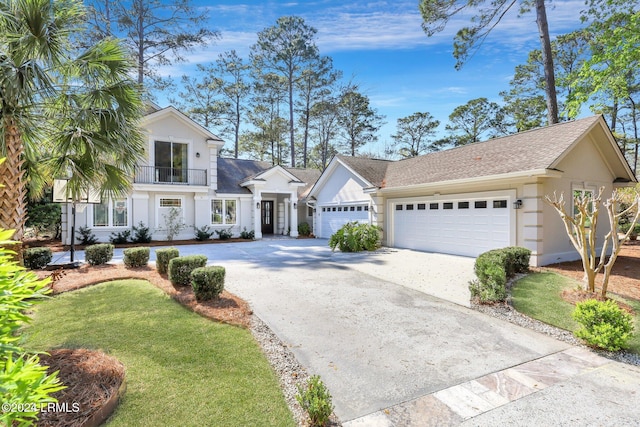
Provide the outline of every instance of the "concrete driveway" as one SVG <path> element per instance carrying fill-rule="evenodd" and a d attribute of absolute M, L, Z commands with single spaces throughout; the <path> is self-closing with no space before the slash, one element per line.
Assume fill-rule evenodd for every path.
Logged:
<path fill-rule="evenodd" d="M 614 415 L 612 425 L 627 425 L 627 421 L 640 419 L 640 407 L 632 403 L 640 393 L 640 368 L 615 363 L 551 338 L 468 309 L 467 281 L 472 278 L 473 259 L 401 250 L 384 249 L 376 253 L 347 254 L 331 253 L 325 240 L 275 240 L 233 244 L 180 247 L 181 254 L 205 253 L 212 263 L 227 266 L 226 288 L 249 302 L 258 316 L 287 344 L 310 374 L 319 374 L 333 395 L 336 415 L 349 426 L 456 425 L 466 422 L 476 425 L 497 425 L 508 419 L 518 425 L 544 425 L 546 421 L 567 425 L 580 425 L 591 416 Z M 610 393 L 599 400 L 609 410 L 587 404 L 579 395 L 584 392 L 591 399 L 602 389 Z M 540 409 L 535 417 L 521 411 Z"/>

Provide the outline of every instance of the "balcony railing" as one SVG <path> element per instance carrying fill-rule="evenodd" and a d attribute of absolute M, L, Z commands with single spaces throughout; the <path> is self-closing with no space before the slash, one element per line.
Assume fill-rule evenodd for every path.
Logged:
<path fill-rule="evenodd" d="M 134 183 L 153 184 L 188 185 L 207 186 L 207 171 L 202 169 L 189 169 L 149 166 L 137 166 L 134 179 Z"/>

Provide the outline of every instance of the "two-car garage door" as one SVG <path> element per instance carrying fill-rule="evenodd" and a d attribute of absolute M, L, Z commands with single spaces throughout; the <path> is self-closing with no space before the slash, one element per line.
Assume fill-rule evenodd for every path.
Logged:
<path fill-rule="evenodd" d="M 469 256 L 476 256 L 485 251 L 511 245 L 511 221 L 512 211 L 509 197 L 491 197 L 481 199 L 475 198 L 428 200 L 419 198 L 396 200 L 390 200 L 388 204 L 392 229 L 390 245 L 396 247 Z"/>

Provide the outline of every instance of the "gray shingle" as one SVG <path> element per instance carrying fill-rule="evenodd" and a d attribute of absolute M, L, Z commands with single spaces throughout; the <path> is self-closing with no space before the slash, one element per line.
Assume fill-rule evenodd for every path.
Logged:
<path fill-rule="evenodd" d="M 337 158 L 343 162 L 362 177 L 368 181 L 374 186 L 381 187 L 386 175 L 388 166 L 394 162 L 387 160 L 343 156 L 339 155 Z"/>

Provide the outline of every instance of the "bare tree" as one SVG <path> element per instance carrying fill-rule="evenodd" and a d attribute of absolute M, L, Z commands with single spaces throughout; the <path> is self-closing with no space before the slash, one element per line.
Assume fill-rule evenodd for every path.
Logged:
<path fill-rule="evenodd" d="M 603 277 L 601 285 L 601 296 L 605 298 L 612 268 L 623 243 L 629 236 L 640 218 L 640 193 L 636 190 L 632 201 L 625 210 L 620 210 L 620 205 L 624 196 L 620 191 L 614 190 L 612 196 L 603 203 L 601 198 L 605 187 L 601 187 L 597 195 L 592 192 L 576 192 L 573 196 L 574 213 L 566 212 L 564 194 L 558 196 L 554 193 L 553 198 L 547 195 L 545 199 L 558 213 L 563 221 L 568 237 L 580 255 L 584 271 L 585 290 L 594 293 L 596 275 L 603 270 Z M 596 245 L 596 234 L 601 204 L 604 206 L 608 215 L 610 230 L 605 236 L 601 251 L 598 257 Z M 627 216 L 635 210 L 629 230 L 623 237 L 619 237 L 618 232 L 619 219 Z"/>

